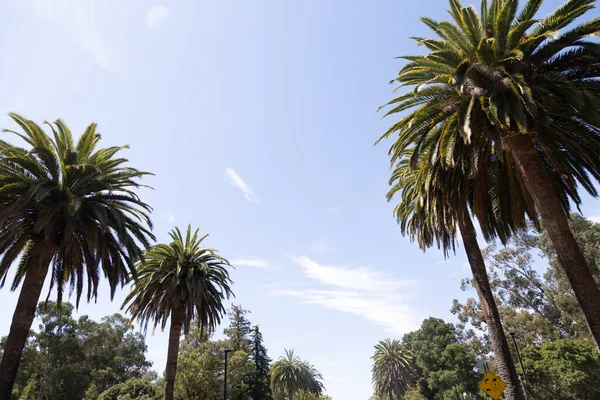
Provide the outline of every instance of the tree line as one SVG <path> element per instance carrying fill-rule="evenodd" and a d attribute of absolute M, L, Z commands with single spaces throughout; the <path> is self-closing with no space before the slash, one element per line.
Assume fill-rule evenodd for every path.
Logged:
<path fill-rule="evenodd" d="M 97 322 L 84 315 L 77 319 L 73 317 L 74 306 L 67 302 L 60 304 L 50 301 L 40 303 L 35 314 L 40 322 L 38 329 L 30 332 L 12 394 L 13 399 L 24 400 L 158 400 L 163 398 L 164 376 L 158 376 L 145 356 L 147 349 L 144 335 L 133 327 L 121 313 L 108 316 Z M 251 324 L 247 317 L 250 312 L 234 304 L 229 312 L 229 325 L 224 330 L 224 339 L 214 340 L 214 334 L 195 326 L 183 340 L 179 354 L 179 368 L 174 384 L 174 398 L 178 400 L 223 400 L 224 380 L 224 350 L 231 350 L 228 362 L 228 398 L 235 400 L 288 400 L 292 394 L 294 400 L 332 400 L 321 394 L 324 389 L 322 375 L 310 364 L 302 360 L 290 349 L 281 359 L 273 363 L 269 357 L 259 327 Z M 287 377 L 289 363 L 301 373 L 292 370 L 291 380 Z"/>
<path fill-rule="evenodd" d="M 525 373 L 519 370 L 520 388 L 537 400 L 592 400 L 600 397 L 600 358 L 576 298 L 546 233 L 541 234 L 532 229 L 520 231 L 508 241 L 507 246 L 492 245 L 483 250 L 489 270 L 490 282 L 505 333 L 513 335 L 519 347 Z M 436 318 L 426 318 L 419 330 L 407 334 L 400 340 L 386 340 L 377 344 L 373 358 L 373 381 L 376 394 L 373 400 L 473 399 L 485 396 L 477 386 L 483 375 L 477 371 L 478 360 L 489 360 L 492 371 L 497 372 L 498 368 L 481 304 L 475 297 L 462 302 L 454 300 L 451 310 L 458 320 L 455 324 Z M 600 225 L 577 215 L 572 215 L 570 220 L 571 228 L 599 285 L 600 283 Z M 463 290 L 472 289 L 473 279 L 463 279 Z M 534 265 L 541 260 L 547 263 L 545 270 Z M 511 356 L 517 358 L 513 346 Z"/>

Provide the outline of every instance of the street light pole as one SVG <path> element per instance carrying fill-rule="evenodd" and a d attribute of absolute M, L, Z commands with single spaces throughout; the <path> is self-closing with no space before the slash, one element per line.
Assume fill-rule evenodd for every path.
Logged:
<path fill-rule="evenodd" d="M 228 358 L 228 354 L 233 351 L 231 350 L 228 349 L 224 350 L 225 359 L 224 374 L 224 381 L 223 396 L 223 400 L 227 400 L 227 378 Z"/>
<path fill-rule="evenodd" d="M 523 372 L 524 382 L 523 386 L 525 393 L 526 397 L 529 397 L 529 393 L 528 393 L 530 385 L 524 368 L 522 360 L 517 343 L 516 341 L 514 332 L 511 332 L 510 335 L 512 339 L 518 359 Z"/>

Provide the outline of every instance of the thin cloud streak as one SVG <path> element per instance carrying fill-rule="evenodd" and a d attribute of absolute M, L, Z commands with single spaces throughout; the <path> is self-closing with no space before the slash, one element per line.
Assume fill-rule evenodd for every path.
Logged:
<path fill-rule="evenodd" d="M 229 261 L 234 266 L 241 266 L 246 267 L 257 268 L 272 272 L 278 271 L 279 267 L 272 264 L 269 260 L 262 259 L 255 257 L 246 257 Z"/>
<path fill-rule="evenodd" d="M 391 280 L 379 271 L 365 268 L 350 268 L 342 266 L 328 266 L 322 265 L 311 259 L 304 257 L 290 257 L 308 278 L 315 280 L 330 288 L 324 289 L 299 289 L 275 288 L 272 293 L 277 296 L 293 298 L 305 304 L 317 305 L 323 308 L 353 314 L 373 322 L 384 327 L 395 334 L 402 334 L 418 328 L 421 317 L 408 305 L 407 300 L 414 295 L 420 282 L 412 280 Z"/>
<path fill-rule="evenodd" d="M 254 193 L 252 189 L 241 177 L 233 168 L 229 167 L 225 169 L 225 173 L 231 184 L 240 190 L 243 194 L 246 199 L 251 202 L 258 203 L 259 201 L 258 197 Z"/>

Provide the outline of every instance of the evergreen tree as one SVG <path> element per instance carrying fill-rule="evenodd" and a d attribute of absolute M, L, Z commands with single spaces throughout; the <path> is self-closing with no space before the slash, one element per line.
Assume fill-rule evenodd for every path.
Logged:
<path fill-rule="evenodd" d="M 267 354 L 267 350 L 263 343 L 263 337 L 258 326 L 255 326 L 251 335 L 253 351 L 251 358 L 255 366 L 255 371 L 249 378 L 250 394 L 253 400 L 269 399 L 272 395 L 270 385 L 270 377 L 269 373 L 271 360 Z"/>
<path fill-rule="evenodd" d="M 229 313 L 230 324 L 228 328 L 224 329 L 224 332 L 230 343 L 231 348 L 234 352 L 237 351 L 242 350 L 250 353 L 252 349 L 250 335 L 252 331 L 252 326 L 250 321 L 245 316 L 251 312 L 244 309 L 240 306 L 233 305 Z"/>

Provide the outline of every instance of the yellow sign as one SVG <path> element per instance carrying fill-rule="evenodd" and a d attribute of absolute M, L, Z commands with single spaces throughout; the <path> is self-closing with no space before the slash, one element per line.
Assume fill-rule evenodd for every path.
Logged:
<path fill-rule="evenodd" d="M 500 396 L 503 392 L 506 386 L 506 385 L 501 379 L 488 370 L 479 384 L 479 388 L 483 390 L 484 392 L 495 400 L 499 399 Z"/>

